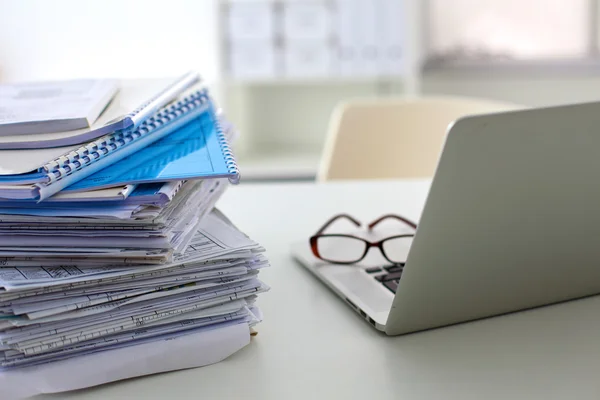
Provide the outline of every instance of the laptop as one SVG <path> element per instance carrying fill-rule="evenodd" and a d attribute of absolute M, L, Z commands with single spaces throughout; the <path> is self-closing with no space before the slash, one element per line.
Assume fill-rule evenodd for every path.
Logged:
<path fill-rule="evenodd" d="M 377 248 L 371 248 L 366 259 L 355 265 L 328 264 L 312 255 L 308 238 L 292 246 L 293 257 L 333 291 L 370 324 L 389 335 L 405 334 L 499 315 L 584 297 L 600 293 L 600 102 L 463 117 L 450 125 L 441 154 L 418 225 L 404 264 L 391 264 L 378 256 Z M 396 285 L 385 285 L 386 280 L 378 277 L 392 273 Z M 392 212 L 402 215 L 402 210 L 381 210 L 382 214 Z"/>

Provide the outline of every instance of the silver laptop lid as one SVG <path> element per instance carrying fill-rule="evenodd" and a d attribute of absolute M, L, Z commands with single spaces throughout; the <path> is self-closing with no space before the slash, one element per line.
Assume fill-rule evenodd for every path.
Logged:
<path fill-rule="evenodd" d="M 519 111 L 463 118 L 457 121 L 450 129 L 387 325 L 387 332 L 391 334 L 405 333 L 509 312 L 599 293 L 600 289 L 600 103 L 585 104 Z"/>

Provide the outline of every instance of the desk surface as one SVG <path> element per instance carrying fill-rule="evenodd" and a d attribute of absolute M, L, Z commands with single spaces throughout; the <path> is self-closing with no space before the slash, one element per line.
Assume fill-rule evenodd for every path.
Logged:
<path fill-rule="evenodd" d="M 345 211 L 367 221 L 385 212 L 395 212 L 417 219 L 428 190 L 428 182 L 357 182 L 322 185 L 308 184 L 244 184 L 230 189 L 218 205 L 244 231 L 267 248 L 272 267 L 260 275 L 273 289 L 258 300 L 265 318 L 251 344 L 225 361 L 212 366 L 145 377 L 66 394 L 38 397 L 46 399 L 203 399 L 226 398 L 271 399 L 356 399 L 361 398 L 394 399 L 572 399 L 600 399 L 600 297 L 596 297 L 421 333 L 390 338 L 377 332 L 312 276 L 289 257 L 290 242 L 307 238 L 332 214 Z"/>

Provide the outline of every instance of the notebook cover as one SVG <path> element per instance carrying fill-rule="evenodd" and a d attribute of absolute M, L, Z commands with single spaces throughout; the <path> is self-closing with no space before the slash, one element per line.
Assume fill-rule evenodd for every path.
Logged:
<path fill-rule="evenodd" d="M 232 158 L 213 111 L 210 109 L 180 128 L 175 132 L 134 154 L 64 189 L 66 191 L 75 191 L 95 189 L 125 184 L 160 182 L 189 179 L 226 177 L 235 179 L 237 175 L 237 169 L 232 163 Z"/>

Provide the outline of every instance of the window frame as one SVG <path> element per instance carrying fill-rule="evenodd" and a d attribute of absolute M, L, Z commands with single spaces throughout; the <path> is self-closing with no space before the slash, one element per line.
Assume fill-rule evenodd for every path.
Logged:
<path fill-rule="evenodd" d="M 421 10 L 420 10 L 422 25 L 421 33 L 422 61 L 422 70 L 427 71 L 447 70 L 466 71 L 472 71 L 495 70 L 511 72 L 537 72 L 541 71 L 556 72 L 571 72 L 575 71 L 585 73 L 600 72 L 600 0 L 588 0 L 589 19 L 588 46 L 585 57 L 580 58 L 550 59 L 493 61 L 478 61 L 466 59 L 450 60 L 436 57 L 432 50 L 430 35 L 432 21 L 429 14 L 431 0 L 420 0 Z"/>

